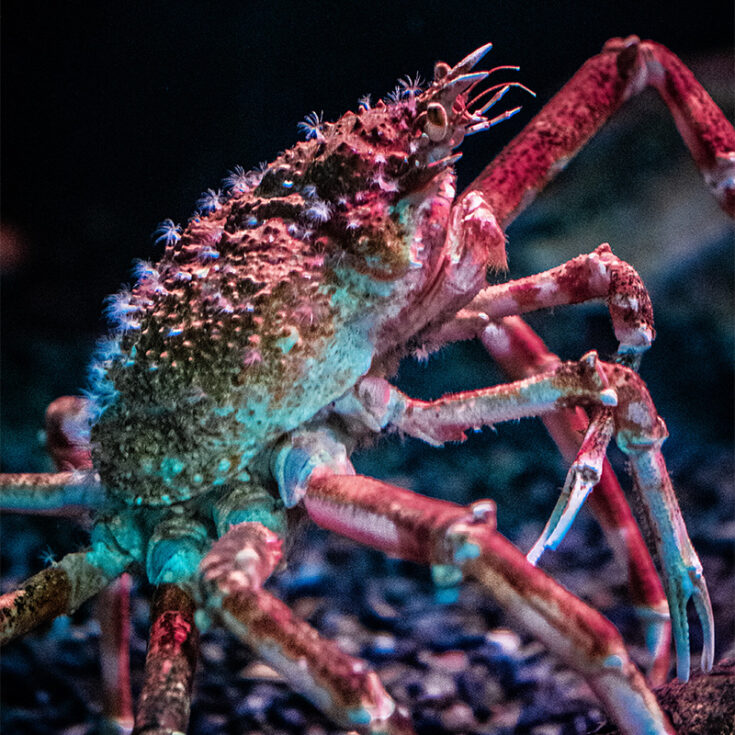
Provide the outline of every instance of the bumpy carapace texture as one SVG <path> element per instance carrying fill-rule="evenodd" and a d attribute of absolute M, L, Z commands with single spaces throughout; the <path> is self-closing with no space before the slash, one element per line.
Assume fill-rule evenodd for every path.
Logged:
<path fill-rule="evenodd" d="M 351 387 L 368 370 L 385 329 L 393 338 L 410 303 L 412 332 L 422 325 L 414 302 L 439 272 L 438 254 L 445 240 L 455 190 L 452 151 L 480 118 L 466 109 L 466 92 L 477 80 L 439 67 L 436 81 L 424 92 L 407 86 L 394 102 L 366 104 L 329 125 L 313 115 L 307 138 L 258 172 L 235 174 L 226 197 L 211 191 L 206 212 L 196 214 L 184 231 L 170 227 L 165 252 L 158 265 L 140 264 L 136 286 L 112 298 L 109 311 L 121 328 L 106 345 L 96 362 L 98 417 L 92 433 L 95 464 L 108 491 L 126 503 L 149 506 L 167 505 L 188 499 L 231 479 L 246 480 L 251 459 L 270 439 L 303 423 Z"/>

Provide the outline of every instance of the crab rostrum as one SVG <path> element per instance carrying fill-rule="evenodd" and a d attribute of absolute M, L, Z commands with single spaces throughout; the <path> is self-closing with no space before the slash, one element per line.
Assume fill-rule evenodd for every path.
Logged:
<path fill-rule="evenodd" d="M 613 719 L 627 733 L 671 733 L 671 727 L 613 625 L 534 566 L 544 549 L 557 547 L 587 495 L 608 534 L 624 538 L 634 596 L 644 612 L 653 662 L 649 681 L 659 683 L 668 671 L 669 637 L 673 627 L 680 679 L 690 668 L 686 606 L 692 599 L 704 631 L 703 669 L 713 665 L 713 623 L 701 565 L 686 533 L 661 452 L 667 430 L 635 369 L 654 337 L 651 301 L 637 273 L 605 244 L 550 271 L 489 287 L 486 272 L 506 268 L 504 228 L 626 98 L 650 84 L 660 91 L 708 184 L 730 214 L 734 208 L 735 132 L 678 57 L 659 45 L 633 37 L 609 41 L 462 194 L 455 193 L 457 150 L 464 138 L 509 118 L 518 108 L 499 112 L 497 103 L 519 83 L 487 83 L 495 71 L 472 71 L 491 46 L 487 44 L 452 67 L 440 62 L 428 87 L 406 78 L 386 99 L 326 124 L 315 112 L 301 126 L 307 138 L 255 172 L 236 168 L 226 180 L 226 192 L 208 191 L 185 229 L 167 220 L 157 232 L 166 247 L 160 263 L 138 265 L 136 284 L 108 301 L 114 328 L 94 359 L 89 397 L 54 404 L 48 418 L 50 447 L 60 470 L 56 475 L 2 475 L 2 508 L 26 512 L 94 512 L 90 548 L 69 555 L 2 598 L 2 637 L 9 640 L 46 620 L 71 611 L 129 571 L 143 569 L 156 591 L 143 690 L 135 717 L 135 732 L 185 731 L 199 627 L 223 624 L 337 723 L 367 732 L 409 733 L 412 725 L 367 666 L 325 641 L 262 586 L 279 565 L 297 507 L 319 525 L 404 559 L 424 562 L 479 581 L 507 612 L 586 678 Z M 354 445 L 373 434 L 392 429 L 436 445 L 462 440 L 468 430 L 526 416 L 541 416 L 571 465 L 562 494 L 540 539 L 526 556 L 495 530 L 493 502 L 484 499 L 465 507 L 423 496 L 355 473 L 349 458 Z M 404 354 L 477 338 L 514 382 L 422 401 L 403 394 L 388 382 Z M 559 362 L 520 318 L 524 312 L 594 299 L 606 300 L 619 346 L 615 362 L 603 362 L 591 351 L 576 362 Z M 646 518 L 663 573 L 663 588 L 604 454 L 613 436 L 629 460 L 637 503 Z M 122 722 L 130 715 L 118 666 L 107 666 L 108 718 Z M 117 605 L 125 596 L 125 581 L 106 592 Z M 122 625 L 113 607 L 104 629 Z M 109 643 L 106 655 L 126 655 Z"/>

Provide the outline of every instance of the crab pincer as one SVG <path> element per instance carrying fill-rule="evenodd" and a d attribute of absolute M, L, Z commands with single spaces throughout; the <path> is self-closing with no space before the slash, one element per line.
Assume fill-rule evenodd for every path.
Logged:
<path fill-rule="evenodd" d="M 704 671 L 712 670 L 714 655 L 714 626 L 712 609 L 701 563 L 688 535 L 661 450 L 662 445 L 668 435 L 665 423 L 658 415 L 643 381 L 634 371 L 617 365 L 608 365 L 608 374 L 619 398 L 619 405 L 614 415 L 617 444 L 629 459 L 634 491 L 637 496 L 663 571 L 663 579 L 669 605 L 677 658 L 677 677 L 683 681 L 688 681 L 690 669 L 690 647 L 687 614 L 687 604 L 692 600 L 702 626 L 703 640 L 701 666 Z"/>

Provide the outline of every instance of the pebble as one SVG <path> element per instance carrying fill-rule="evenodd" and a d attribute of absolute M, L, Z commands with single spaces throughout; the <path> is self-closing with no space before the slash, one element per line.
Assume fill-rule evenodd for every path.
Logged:
<path fill-rule="evenodd" d="M 468 668 L 469 662 L 468 656 L 464 651 L 458 650 L 450 650 L 442 652 L 436 653 L 428 651 L 421 651 L 417 657 L 419 661 L 430 668 L 452 674 L 455 674 L 463 671 Z"/>
<path fill-rule="evenodd" d="M 506 728 L 510 730 L 516 727 L 520 719 L 523 708 L 521 702 L 517 700 L 511 700 L 499 705 L 493 709 L 493 714 L 489 723 L 491 726 L 490 730 Z"/>
<path fill-rule="evenodd" d="M 337 635 L 334 639 L 341 651 L 349 655 L 356 657 L 360 657 L 363 650 L 359 639 L 348 635 Z"/>
<path fill-rule="evenodd" d="M 396 652 L 396 637 L 389 633 L 380 633 L 373 636 L 367 645 L 364 650 L 363 656 L 367 658 L 381 660 L 379 659 L 391 657 Z"/>
<path fill-rule="evenodd" d="M 283 681 L 281 675 L 271 667 L 266 664 L 256 660 L 249 663 L 238 673 L 238 678 L 249 681 Z"/>
<path fill-rule="evenodd" d="M 306 724 L 306 717 L 302 711 L 293 707 L 287 707 L 277 711 L 274 721 L 278 724 L 292 728 L 298 732 L 302 732 Z"/>
<path fill-rule="evenodd" d="M 449 732 L 454 732 L 472 729 L 477 727 L 478 723 L 470 706 L 463 702 L 456 702 L 451 705 L 441 712 L 440 719 L 442 727 Z"/>
<path fill-rule="evenodd" d="M 484 664 L 473 664 L 459 675 L 458 681 L 461 694 L 472 706 L 478 712 L 484 712 L 501 702 L 505 696 L 505 690 L 493 674 Z"/>
<path fill-rule="evenodd" d="M 425 675 L 423 682 L 423 688 L 419 700 L 422 703 L 431 702 L 435 704 L 444 704 L 456 697 L 457 688 L 454 677 L 435 671 L 431 671 Z"/>
<path fill-rule="evenodd" d="M 65 729 L 64 729 L 61 735 L 89 735 L 93 732 L 93 728 L 87 724 L 82 723 L 74 725 Z"/>
<path fill-rule="evenodd" d="M 546 723 L 533 727 L 530 732 L 530 735 L 562 735 L 563 729 L 563 725 L 560 723 Z"/>
<path fill-rule="evenodd" d="M 200 656 L 205 664 L 215 666 L 221 664 L 226 658 L 225 650 L 219 641 L 204 641 L 200 643 Z"/>
<path fill-rule="evenodd" d="M 513 656 L 518 652 L 521 645 L 521 640 L 518 634 L 511 630 L 507 629 L 496 629 L 485 634 L 485 641 L 493 647 L 501 654 L 507 656 Z"/>

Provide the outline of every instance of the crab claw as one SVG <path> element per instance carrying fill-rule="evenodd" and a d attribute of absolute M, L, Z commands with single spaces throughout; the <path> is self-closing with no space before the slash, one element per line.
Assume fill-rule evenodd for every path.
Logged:
<path fill-rule="evenodd" d="M 532 564 L 536 564 L 546 548 L 556 549 L 567 533 L 588 495 L 600 480 L 607 447 L 612 436 L 613 424 L 610 409 L 598 411 L 589 424 L 585 437 L 574 462 L 569 469 L 563 489 L 551 515 L 539 538 L 528 553 L 527 558 Z"/>
<path fill-rule="evenodd" d="M 701 667 L 703 671 L 710 671 L 713 665 L 714 651 L 714 638 L 713 615 L 709 596 L 699 561 L 695 554 L 693 559 L 676 558 L 668 566 L 664 561 L 664 581 L 669 601 L 672 628 L 677 656 L 677 677 L 684 682 L 688 680 L 690 671 L 690 646 L 687 613 L 688 601 L 692 600 L 703 630 L 704 643 L 701 658 Z"/>
<path fill-rule="evenodd" d="M 687 604 L 692 600 L 703 630 L 703 647 L 700 666 L 705 672 L 712 669 L 714 654 L 714 626 L 712 608 L 701 564 L 688 536 L 660 448 L 668 434 L 663 420 L 657 418 L 657 431 L 645 437 L 625 430 L 618 432 L 617 442 L 630 461 L 635 490 L 640 496 L 642 508 L 658 551 L 670 612 L 677 659 L 677 675 L 680 680 L 687 681 L 690 673 L 690 647 L 687 614 Z"/>

